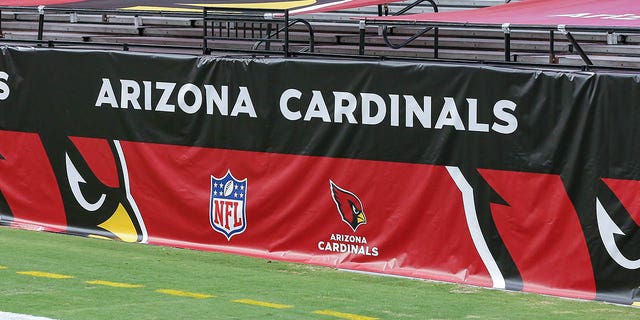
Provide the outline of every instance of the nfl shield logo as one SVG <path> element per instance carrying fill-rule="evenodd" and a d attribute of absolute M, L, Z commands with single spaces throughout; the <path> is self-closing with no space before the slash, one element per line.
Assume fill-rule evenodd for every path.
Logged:
<path fill-rule="evenodd" d="M 246 207 L 247 179 L 241 180 L 236 179 L 229 170 L 224 177 L 220 178 L 211 176 L 211 184 L 210 207 L 209 213 L 211 226 L 216 231 L 226 236 L 228 241 L 234 235 L 242 233 L 246 228 Z"/>

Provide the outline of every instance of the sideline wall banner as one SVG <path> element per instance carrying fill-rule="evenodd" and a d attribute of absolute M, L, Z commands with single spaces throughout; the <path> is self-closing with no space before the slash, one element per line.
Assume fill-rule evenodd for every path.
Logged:
<path fill-rule="evenodd" d="M 636 74 L 570 73 L 495 68 L 485 66 L 329 61 L 223 59 L 100 52 L 3 48 L 0 63 L 0 224 L 87 236 L 225 252 L 350 269 L 629 304 L 639 300 L 637 289 L 640 284 L 640 171 L 637 166 L 640 116 L 634 102 L 640 100 L 640 81 Z M 64 81 L 51 82 L 52 73 Z"/>

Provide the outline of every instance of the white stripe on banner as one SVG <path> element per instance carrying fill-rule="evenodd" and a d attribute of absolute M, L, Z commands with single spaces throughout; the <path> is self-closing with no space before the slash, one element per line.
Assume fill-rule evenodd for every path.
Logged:
<path fill-rule="evenodd" d="M 147 243 L 148 239 L 148 234 L 143 220 L 140 212 L 134 198 L 131 194 L 130 189 L 128 170 L 127 164 L 119 140 L 114 140 L 114 144 L 121 164 L 124 183 L 124 187 L 126 192 L 126 196 L 136 216 L 141 229 L 142 234 L 142 238 L 141 243 Z"/>
<path fill-rule="evenodd" d="M 493 283 L 493 288 L 505 289 L 505 280 L 495 260 L 489 250 L 482 233 L 477 216 L 474 198 L 473 189 L 463 175 L 459 168 L 450 166 L 446 166 L 447 170 L 461 192 L 464 206 L 466 220 L 469 230 L 471 236 L 476 249 L 489 273 Z"/>
<path fill-rule="evenodd" d="M 0 310 L 0 319 L 5 320 L 52 320 L 54 319 L 43 317 L 38 317 L 29 315 L 13 313 L 5 312 L 1 312 Z"/>

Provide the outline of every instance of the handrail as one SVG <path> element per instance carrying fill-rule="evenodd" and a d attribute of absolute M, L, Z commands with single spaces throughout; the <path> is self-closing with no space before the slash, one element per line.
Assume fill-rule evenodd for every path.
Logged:
<path fill-rule="evenodd" d="M 386 45 L 391 48 L 394 49 L 400 49 L 406 46 L 431 30 L 435 28 L 431 27 L 428 27 L 421 30 L 417 32 L 406 40 L 405 40 L 399 44 L 393 44 L 389 38 L 388 37 L 389 35 L 387 26 L 383 26 L 382 31 L 383 39 Z"/>
<path fill-rule="evenodd" d="M 209 50 L 208 45 L 208 39 L 221 39 L 221 37 L 208 36 L 207 21 L 228 21 L 241 22 L 246 21 L 263 23 L 267 23 L 266 36 L 258 41 L 253 47 L 254 51 L 260 44 L 265 43 L 265 49 L 269 51 L 269 46 L 271 42 L 276 40 L 271 40 L 271 38 L 277 36 L 282 32 L 284 33 L 284 40 L 277 40 L 283 42 L 283 52 L 285 57 L 290 57 L 289 42 L 289 27 L 291 26 L 289 18 L 289 9 L 282 10 L 272 9 L 259 9 L 249 8 L 245 9 L 229 8 L 222 8 L 204 7 L 202 12 L 203 30 L 203 53 L 207 54 Z M 275 21 L 277 29 L 277 22 L 284 23 L 285 27 L 272 33 L 271 26 Z M 257 40 L 252 38 L 235 38 L 227 36 L 225 39 L 236 40 Z M 310 24 L 306 24 L 310 31 L 312 29 Z M 302 19 L 296 19 L 296 24 Z M 208 14 L 213 11 L 216 14 Z"/>
<path fill-rule="evenodd" d="M 309 35 L 309 43 L 308 52 L 313 53 L 315 49 L 314 45 L 315 45 L 314 33 L 313 28 L 309 22 L 303 19 L 297 18 L 298 19 L 290 20 L 289 24 L 270 34 L 269 34 L 264 38 L 260 40 L 253 45 L 252 49 L 255 50 L 263 43 L 264 43 L 273 37 L 278 35 L 280 32 L 284 31 L 289 28 L 298 23 L 303 24 L 308 29 Z"/>
<path fill-rule="evenodd" d="M 407 39 L 398 44 L 393 44 L 389 38 L 388 26 L 384 25 L 382 29 L 382 34 L 384 42 L 389 47 L 393 49 L 400 49 L 406 46 L 420 37 L 433 29 L 434 31 L 434 57 L 437 58 L 438 54 L 438 31 L 437 27 L 427 27 L 423 29 L 418 31 Z M 433 12 L 439 12 L 438 6 L 434 0 L 417 0 L 412 3 L 404 7 L 404 8 L 393 14 L 393 16 L 399 16 L 407 12 L 423 2 L 429 2 L 433 9 Z M 364 51 L 364 30 L 366 29 L 361 27 L 360 30 L 361 34 L 360 41 L 360 52 L 363 53 Z"/>
<path fill-rule="evenodd" d="M 415 7 L 425 1 L 429 2 L 433 8 L 434 12 L 438 12 L 438 7 L 434 0 L 417 0 L 410 4 L 404 7 L 404 8 L 393 14 L 393 16 L 398 16 L 403 14 L 407 12 Z"/>
<path fill-rule="evenodd" d="M 435 27 L 428 27 L 418 32 L 413 35 L 408 39 L 397 45 L 392 44 L 388 37 L 387 27 L 386 24 L 383 28 L 383 37 L 385 44 L 394 49 L 399 49 L 404 47 L 429 31 Z M 425 1 L 429 2 L 433 8 L 434 13 L 440 11 L 436 3 L 432 0 L 418 0 L 409 5 L 405 7 L 401 10 L 393 14 L 393 16 L 399 16 L 407 12 L 416 6 Z"/>
<path fill-rule="evenodd" d="M 505 43 L 504 50 L 506 63 L 510 61 L 510 53 L 511 31 L 516 30 L 539 31 L 546 31 L 550 32 L 549 48 L 549 61 L 553 62 L 557 60 L 553 49 L 554 43 L 553 32 L 558 31 L 562 33 L 572 45 L 584 63 L 584 68 L 587 70 L 594 67 L 593 63 L 586 52 L 582 48 L 571 32 L 598 32 L 611 34 L 612 33 L 633 33 L 640 34 L 640 27 L 606 26 L 554 25 L 510 24 L 470 23 L 448 22 L 380 19 L 377 16 L 376 19 L 369 19 L 361 21 L 364 25 L 381 26 L 383 29 L 383 35 L 385 42 L 390 48 L 397 49 L 402 48 L 432 28 L 437 31 L 437 28 L 469 28 L 480 29 L 503 30 Z M 395 45 L 388 41 L 388 34 L 386 30 L 388 23 L 395 26 L 416 27 L 425 27 L 408 40 L 398 45 Z M 434 42 L 434 50 L 437 50 L 436 44 Z"/>
<path fill-rule="evenodd" d="M 133 11 L 102 9 L 84 9 L 53 7 L 0 6 L 0 13 L 4 10 L 38 14 L 38 27 L 36 40 L 2 40 L 6 43 L 31 43 L 40 46 L 53 47 L 57 45 L 83 45 L 87 46 L 120 48 L 127 52 L 129 47 L 150 48 L 187 49 L 194 49 L 193 47 L 116 43 L 90 43 L 86 42 L 43 40 L 44 31 L 45 13 L 53 12 L 99 14 L 110 14 L 137 17 L 141 14 L 168 14 L 175 16 L 196 18 L 196 14 L 190 13 L 176 14 L 175 12 L 155 11 Z M 263 22 L 282 17 L 284 21 L 288 21 L 288 10 L 261 9 L 249 8 L 238 9 L 228 8 L 205 8 L 200 16 L 203 21 L 205 43 L 201 48 L 205 54 L 215 50 L 206 47 L 206 22 L 215 19 L 221 19 L 229 21 L 250 21 Z M 313 28 L 309 22 L 303 19 L 296 19 L 291 21 L 284 27 L 272 33 L 268 32 L 266 38 L 261 38 L 251 50 L 236 50 L 240 52 L 248 52 L 260 54 L 273 53 L 272 51 L 262 51 L 258 50 L 259 45 L 284 32 L 285 36 L 284 43 L 285 56 L 290 56 L 288 36 L 289 28 L 296 24 L 303 24 L 309 31 L 309 45 L 307 51 L 314 52 L 314 46 L 315 42 Z M 233 12 L 241 12 L 245 14 L 238 15 L 229 14 Z M 224 51 L 237 51 L 226 49 Z M 206 13 L 212 13 L 209 17 Z M 139 29 L 138 25 L 134 23 Z"/>
<path fill-rule="evenodd" d="M 403 20 L 388 20 L 376 18 L 374 19 L 366 19 L 364 20 L 367 25 L 382 25 L 391 24 L 399 26 L 424 26 L 451 28 L 464 28 L 487 29 L 500 29 L 503 25 L 498 23 L 492 24 L 487 23 L 449 22 L 427 21 Z M 570 25 L 562 25 L 566 30 L 576 32 L 609 32 L 632 33 L 640 33 L 640 27 L 606 26 L 592 26 Z M 558 25 L 544 25 L 522 24 L 510 24 L 510 29 L 515 30 L 542 31 L 558 31 Z"/>

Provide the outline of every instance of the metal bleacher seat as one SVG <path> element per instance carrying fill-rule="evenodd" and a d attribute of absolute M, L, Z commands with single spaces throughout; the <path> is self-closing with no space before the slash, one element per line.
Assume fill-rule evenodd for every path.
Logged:
<path fill-rule="evenodd" d="M 37 40 L 39 35 L 49 46 L 97 46 L 117 49 L 155 51 L 168 51 L 191 54 L 201 54 L 203 32 L 202 14 L 107 12 L 75 11 L 71 10 L 47 12 L 40 36 L 38 32 L 40 15 L 36 9 L 17 9 L 3 8 L 1 16 L 2 43 L 27 42 Z M 295 17 L 307 20 L 313 28 L 314 51 L 319 54 L 355 56 L 359 54 L 360 41 L 358 17 L 376 15 L 380 10 L 375 6 L 342 10 L 337 12 L 305 14 Z M 463 28 L 440 28 L 438 42 L 438 59 L 458 60 L 504 61 L 504 34 L 498 30 Z M 581 65 L 581 60 L 575 54 L 573 45 L 558 35 L 554 44 L 556 61 L 549 61 L 549 36 L 547 32 L 537 31 L 518 31 L 511 34 L 511 59 L 516 62 L 538 64 Z M 593 59 L 603 66 L 640 68 L 640 35 L 616 35 L 618 44 L 611 44 L 606 34 L 582 32 L 573 34 Z M 366 57 L 407 58 L 433 59 L 434 43 L 432 35 L 421 36 L 402 49 L 392 49 L 384 42 L 379 27 L 367 27 L 364 42 Z M 503 4 L 505 0 L 434 0 L 441 12 L 472 9 Z M 294 53 L 308 47 L 309 33 L 304 25 L 293 25 L 289 30 L 289 41 Z M 250 50 L 255 41 L 231 41 L 217 38 L 214 42 L 218 52 L 211 53 L 225 55 L 237 51 Z M 416 31 L 411 28 L 394 28 L 389 37 L 390 41 L 400 41 Z M 412 8 L 411 13 L 429 12 L 434 9 L 427 3 Z M 406 2 L 389 4 L 383 9 L 391 13 L 398 12 Z M 242 27 L 232 25 L 237 29 Z"/>

